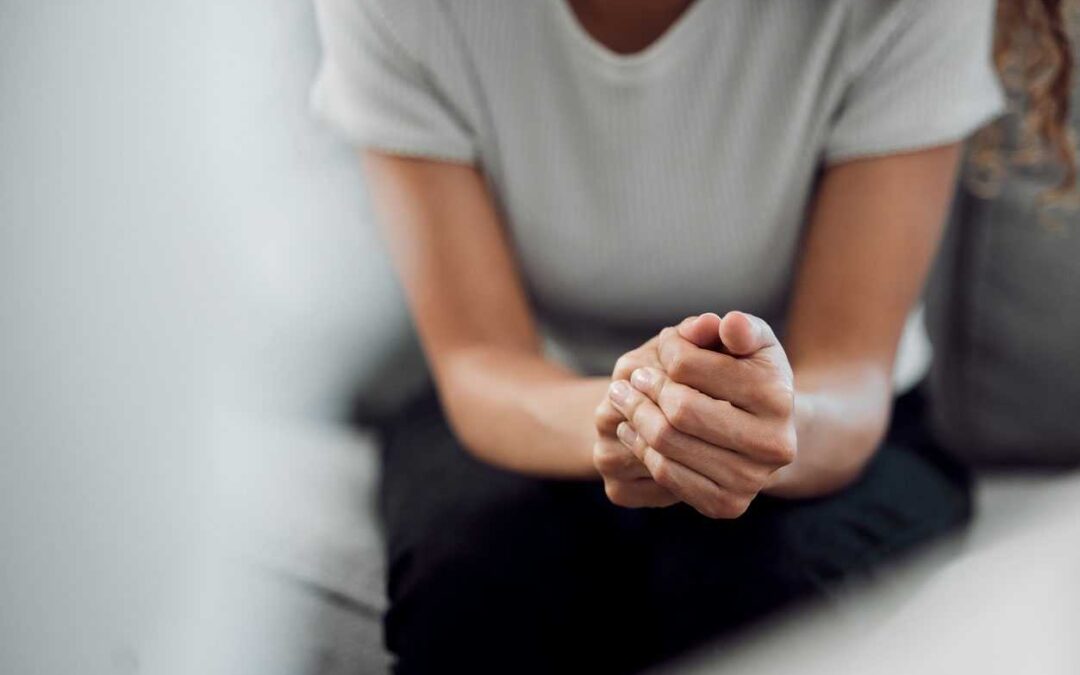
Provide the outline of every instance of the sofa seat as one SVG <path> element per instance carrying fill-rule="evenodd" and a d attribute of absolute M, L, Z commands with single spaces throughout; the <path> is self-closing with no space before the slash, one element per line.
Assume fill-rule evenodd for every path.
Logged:
<path fill-rule="evenodd" d="M 846 673 L 945 675 L 954 673 L 1060 675 L 1080 673 L 1080 573 L 1080 471 L 1035 474 L 1000 473 L 979 475 L 976 491 L 977 516 L 971 528 L 962 535 L 879 571 L 874 577 L 847 585 L 826 601 L 795 611 L 728 641 L 710 646 L 663 671 L 688 675 L 703 673 L 798 673 L 802 675 Z"/>
<path fill-rule="evenodd" d="M 977 516 L 969 531 L 840 588 L 828 599 L 798 609 L 700 651 L 662 670 L 674 673 L 892 673 L 1019 672 L 1051 675 L 1080 673 L 1080 642 L 1074 640 L 1080 613 L 1080 471 L 1036 473 L 989 473 L 979 476 L 976 489 Z M 244 642 L 262 653 L 263 673 L 385 673 L 389 660 L 381 646 L 379 619 L 385 605 L 382 552 L 374 510 L 376 451 L 370 435 L 331 424 L 272 424 L 239 423 L 221 437 L 233 448 L 234 485 L 245 487 L 228 498 L 243 543 L 239 558 L 250 572 L 245 582 L 265 600 L 256 604 L 264 610 Z"/>

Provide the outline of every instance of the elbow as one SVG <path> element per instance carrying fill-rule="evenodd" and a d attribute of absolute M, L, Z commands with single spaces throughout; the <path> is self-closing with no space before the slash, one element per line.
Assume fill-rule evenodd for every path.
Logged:
<path fill-rule="evenodd" d="M 782 498 L 799 499 L 823 497 L 840 492 L 858 481 L 866 470 L 885 437 L 887 429 L 888 415 L 887 409 L 879 418 L 863 417 L 859 423 L 836 427 L 824 444 L 816 444 L 814 448 L 801 449 L 794 463 L 779 471 L 773 484 L 766 489 L 769 494 Z"/>
<path fill-rule="evenodd" d="M 470 455 L 485 462 L 490 454 L 490 443 L 484 432 L 483 425 L 478 423 L 474 412 L 475 406 L 466 390 L 449 382 L 440 381 L 437 387 L 441 406 L 448 426 L 461 447 Z"/>
<path fill-rule="evenodd" d="M 438 370 L 435 377 L 437 393 L 446 422 L 455 439 L 463 450 L 472 457 L 485 463 L 501 466 L 499 449 L 501 445 L 496 437 L 498 431 L 483 412 L 490 404 L 481 391 L 483 386 L 467 366 Z"/>
<path fill-rule="evenodd" d="M 821 491 L 822 496 L 838 492 L 857 482 L 863 475 L 885 440 L 888 430 L 889 414 L 887 409 L 879 416 L 867 420 L 856 428 L 851 429 L 848 436 L 843 443 L 843 451 L 839 453 L 842 460 L 837 462 L 827 471 L 823 472 Z"/>
<path fill-rule="evenodd" d="M 889 411 L 887 406 L 882 408 L 879 414 L 869 415 L 859 424 L 852 427 L 841 441 L 843 449 L 839 454 L 841 461 L 836 462 L 826 478 L 827 486 L 830 493 L 839 491 L 858 481 L 862 476 L 885 440 L 887 434 L 889 421 Z"/>

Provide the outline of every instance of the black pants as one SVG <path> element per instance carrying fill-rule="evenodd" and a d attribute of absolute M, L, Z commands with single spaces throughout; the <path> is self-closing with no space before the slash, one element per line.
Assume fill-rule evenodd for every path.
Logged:
<path fill-rule="evenodd" d="M 397 657 L 397 673 L 632 672 L 799 599 L 821 592 L 836 580 L 866 572 L 878 562 L 965 523 L 971 514 L 967 474 L 943 458 L 923 431 L 921 397 L 911 393 L 898 401 L 890 434 L 860 481 L 835 496 L 805 501 L 785 501 L 759 496 L 744 516 L 732 521 L 710 521 L 683 504 L 664 509 L 628 510 L 608 503 L 599 482 L 545 480 L 508 473 L 468 456 L 453 436 L 433 394 L 415 401 L 383 426 L 383 478 L 381 502 L 388 548 L 390 608 L 385 618 L 385 642 Z"/>

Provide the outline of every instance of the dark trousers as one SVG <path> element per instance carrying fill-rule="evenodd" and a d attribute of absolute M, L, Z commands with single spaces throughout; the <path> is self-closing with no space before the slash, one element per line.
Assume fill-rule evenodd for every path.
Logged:
<path fill-rule="evenodd" d="M 481 673 L 632 672 L 798 600 L 818 594 L 840 579 L 864 573 L 879 562 L 964 524 L 971 516 L 968 475 L 943 457 L 924 431 L 921 396 L 911 393 L 898 400 L 889 435 L 860 480 L 839 494 L 814 500 L 786 501 L 759 496 L 741 519 L 708 520 L 683 504 L 664 509 L 626 509 L 609 504 L 599 482 L 543 480 L 491 468 L 467 454 L 450 431 L 434 395 L 421 397 L 384 424 L 381 506 L 387 540 L 389 609 L 384 622 L 387 647 L 397 656 L 397 673 Z"/>

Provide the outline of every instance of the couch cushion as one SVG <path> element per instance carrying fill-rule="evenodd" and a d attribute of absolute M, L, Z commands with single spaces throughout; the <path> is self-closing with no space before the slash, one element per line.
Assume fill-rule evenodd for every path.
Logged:
<path fill-rule="evenodd" d="M 935 427 L 941 440 L 956 453 L 971 460 L 987 462 L 1080 462 L 1080 264 L 1080 213 L 1052 213 L 1053 222 L 1037 212 L 1036 199 L 1040 191 L 1053 184 L 1051 175 L 1029 170 L 1012 174 L 994 199 L 984 200 L 963 189 L 957 197 L 950 232 L 931 286 L 927 325 L 936 350 L 931 379 Z"/>
<path fill-rule="evenodd" d="M 237 529 L 230 538 L 241 558 L 299 584 L 312 586 L 335 595 L 377 617 L 384 607 L 382 546 L 374 510 L 377 462 L 376 450 L 372 437 L 343 426 L 319 423 L 289 423 L 264 419 L 245 423 L 238 416 L 221 425 L 217 440 L 225 445 L 221 452 L 224 496 L 229 512 L 225 520 Z"/>
<path fill-rule="evenodd" d="M 1080 563 L 1080 518 L 1080 472 L 981 476 L 976 491 L 976 520 L 968 533 L 925 549 L 920 555 L 881 569 L 872 577 L 839 589 L 829 600 L 789 612 L 765 626 L 756 626 L 732 639 L 711 645 L 658 672 L 688 675 L 712 673 L 830 675 L 834 673 L 852 673 L 944 675 L 955 673 L 1071 675 L 1080 671 L 1080 656 L 1074 635 L 1080 622 L 1080 582 L 1075 571 Z"/>

